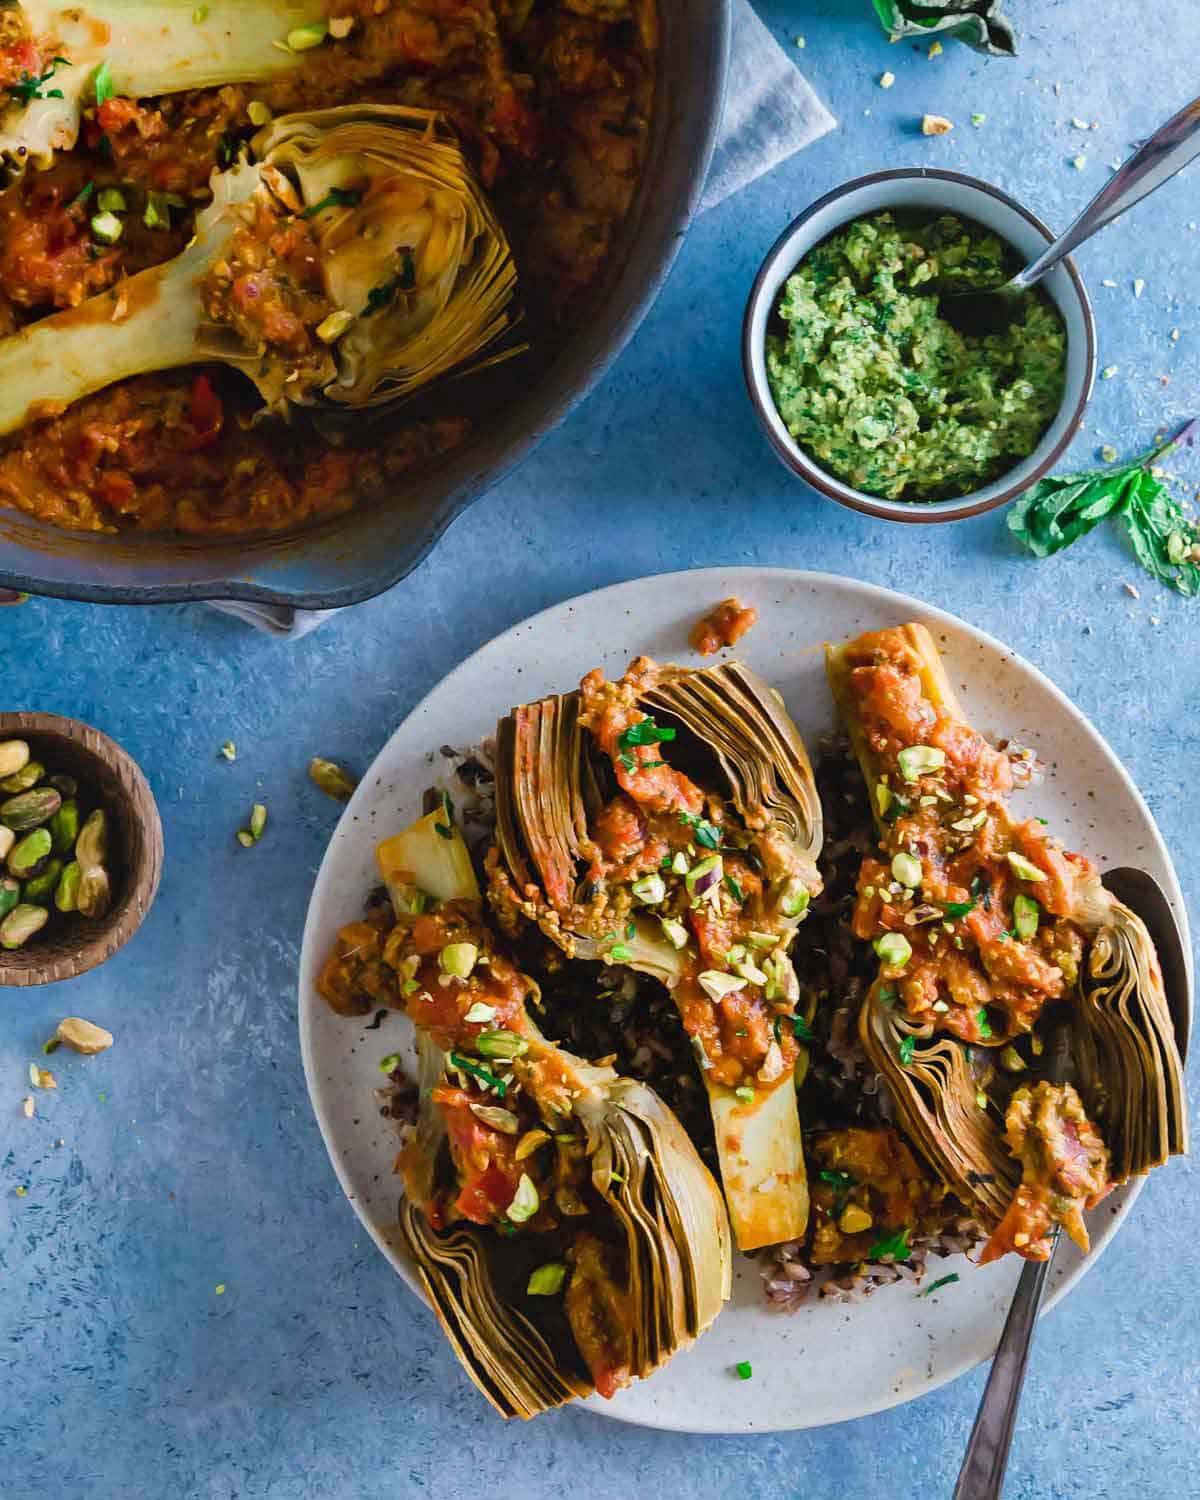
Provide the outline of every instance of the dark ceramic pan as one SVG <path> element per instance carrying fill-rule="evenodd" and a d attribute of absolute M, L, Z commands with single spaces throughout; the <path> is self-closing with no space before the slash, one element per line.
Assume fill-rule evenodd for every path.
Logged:
<path fill-rule="evenodd" d="M 204 544 L 65 533 L 0 509 L 0 586 L 96 602 L 157 603 L 183 600 L 232 599 L 314 608 L 342 606 L 366 600 L 398 582 L 424 558 L 451 521 L 534 448 L 599 379 L 639 324 L 664 280 L 698 203 L 720 120 L 729 42 L 730 0 L 659 0 L 661 45 L 654 121 L 648 157 L 639 196 L 577 330 L 528 390 L 522 390 L 520 373 L 513 373 L 513 399 L 438 466 L 399 484 L 390 498 L 288 538 Z"/>

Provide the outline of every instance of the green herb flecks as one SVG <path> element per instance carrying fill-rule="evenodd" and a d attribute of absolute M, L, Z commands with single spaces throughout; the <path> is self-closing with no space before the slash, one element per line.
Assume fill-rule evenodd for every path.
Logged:
<path fill-rule="evenodd" d="M 907 1066 L 911 1064 L 915 1048 L 915 1038 L 911 1035 L 905 1035 L 901 1040 L 898 1047 L 898 1056 L 902 1065 Z"/>
<path fill-rule="evenodd" d="M 958 1273 L 951 1273 L 936 1280 L 920 1294 L 924 1298 L 931 1296 L 939 1290 L 951 1284 L 956 1283 L 961 1279 Z"/>
<path fill-rule="evenodd" d="M 812 1041 L 813 1034 L 808 1022 L 803 1016 L 795 1015 L 791 1017 L 793 1033 L 796 1039 L 802 1041 Z"/>
<path fill-rule="evenodd" d="M 619 763 L 628 774 L 634 774 L 638 768 L 638 763 L 633 755 L 628 751 L 621 751 L 618 756 Z"/>
<path fill-rule="evenodd" d="M 454 834 L 453 822 L 454 816 L 454 805 L 447 792 L 442 791 L 440 801 L 444 821 L 435 821 L 434 828 L 438 835 L 444 839 L 449 840 L 453 838 Z"/>
<path fill-rule="evenodd" d="M 363 194 L 360 190 L 333 187 L 319 201 L 304 209 L 301 217 L 309 219 L 330 208 L 343 206 L 352 207 L 361 202 Z"/>
<path fill-rule="evenodd" d="M 25 106 L 37 100 L 54 98 L 60 99 L 64 98 L 62 89 L 44 89 L 45 85 L 52 80 L 59 68 L 72 66 L 69 59 L 57 56 L 52 58 L 48 67 L 40 76 L 35 77 L 23 70 L 18 80 L 11 85 L 9 91 L 13 99 Z"/>
<path fill-rule="evenodd" d="M 738 1376 L 743 1381 L 751 1379 L 753 1374 L 752 1366 L 749 1361 L 741 1361 L 736 1364 L 735 1369 Z"/>
<path fill-rule="evenodd" d="M 955 919 L 964 916 L 974 909 L 976 904 L 974 900 L 965 902 L 950 902 L 944 903 L 944 911 L 947 918 Z"/>
<path fill-rule="evenodd" d="M 673 741 L 676 737 L 677 732 L 674 728 L 658 726 L 652 717 L 647 717 L 627 727 L 619 737 L 618 743 L 621 748 L 629 749 L 635 747 Z"/>
<path fill-rule="evenodd" d="M 1193 419 L 1173 437 L 1128 466 L 1052 477 L 1041 481 L 1009 511 L 1007 526 L 1037 557 L 1045 558 L 1065 548 L 1110 516 L 1119 517 L 1140 565 L 1161 582 L 1189 598 L 1200 593 L 1200 529 L 1185 514 L 1157 473 L 1158 461 L 1175 448 L 1193 444 L 1200 428 L 1200 419 Z"/>
<path fill-rule="evenodd" d="M 735 901 L 740 905 L 744 903 L 745 897 L 741 886 L 732 875 L 724 875 L 724 885 L 732 896 Z"/>
<path fill-rule="evenodd" d="M 104 61 L 97 67 L 93 79 L 93 85 L 96 105 L 100 106 L 116 95 L 115 87 L 111 70 L 108 63 Z"/>
<path fill-rule="evenodd" d="M 396 252 L 400 259 L 401 269 L 398 274 L 369 291 L 364 313 L 369 315 L 377 312 L 391 303 L 397 293 L 412 290 L 415 285 L 415 264 L 411 250 L 407 248 L 401 248 Z"/>
<path fill-rule="evenodd" d="M 500 1078 L 481 1065 L 452 1052 L 449 1057 L 451 1065 L 473 1076 L 503 1099 L 506 1095 L 507 1087 L 506 1081 Z"/>
<path fill-rule="evenodd" d="M 909 1231 L 906 1226 L 893 1235 L 882 1238 L 873 1245 L 868 1253 L 868 1260 L 879 1260 L 889 1256 L 897 1260 L 906 1259 L 909 1253 Z"/>
<path fill-rule="evenodd" d="M 986 1009 L 981 1007 L 977 1013 L 977 1022 L 981 1039 L 985 1040 L 990 1039 L 993 1035 Z"/>
<path fill-rule="evenodd" d="M 680 822 L 694 830 L 696 842 L 706 849 L 715 851 L 721 847 L 721 830 L 713 823 L 681 810 L 678 815 Z"/>

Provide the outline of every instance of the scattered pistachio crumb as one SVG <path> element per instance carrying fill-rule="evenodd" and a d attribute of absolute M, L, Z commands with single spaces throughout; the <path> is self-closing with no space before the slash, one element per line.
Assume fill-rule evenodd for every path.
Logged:
<path fill-rule="evenodd" d="M 35 1063 L 29 1063 L 29 1076 L 30 1082 L 33 1087 L 45 1090 L 57 1089 L 57 1083 L 53 1075 L 49 1070 L 41 1068 Z"/>
<path fill-rule="evenodd" d="M 1104 444 L 1099 451 L 1099 455 L 1103 461 L 1110 464 L 1116 461 L 1118 455 L 1117 450 L 1112 444 Z"/>
<path fill-rule="evenodd" d="M 336 39 L 343 39 L 349 36 L 355 25 L 355 18 L 352 14 L 330 18 L 328 26 L 330 36 Z"/>
<path fill-rule="evenodd" d="M 1143 278 L 1135 278 L 1132 284 L 1133 294 L 1136 299 L 1140 299 L 1142 297 L 1146 284 Z"/>
<path fill-rule="evenodd" d="M 1118 367 L 1115 365 L 1108 365 L 1101 370 L 1101 379 L 1108 380 L 1113 378 L 1118 372 Z"/>
<path fill-rule="evenodd" d="M 1080 130 L 1088 130 L 1090 127 L 1088 122 L 1077 116 L 1073 116 L 1071 122 L 1073 127 Z"/>
<path fill-rule="evenodd" d="M 1170 336 L 1172 342 L 1178 342 L 1181 335 L 1178 327 L 1171 329 Z"/>
<path fill-rule="evenodd" d="M 926 136 L 938 136 L 946 134 L 954 130 L 953 122 L 944 116 L 925 114 L 921 121 L 921 131 Z"/>
<path fill-rule="evenodd" d="M 1114 288 L 1118 285 L 1115 280 L 1108 278 L 1102 280 L 1102 285 L 1108 288 Z"/>
<path fill-rule="evenodd" d="M 1130 582 L 1126 582 L 1123 586 L 1126 593 L 1134 599 L 1140 599 L 1140 592 L 1136 585 Z"/>
<path fill-rule="evenodd" d="M 14 1190 L 16 1196 L 20 1198 L 27 1196 L 27 1188 L 23 1185 L 18 1185 Z"/>
<path fill-rule="evenodd" d="M 217 1283 L 214 1288 L 215 1295 L 220 1296 L 224 1295 L 226 1290 L 226 1283 Z"/>
<path fill-rule="evenodd" d="M 940 41 L 935 40 L 931 43 L 927 54 L 930 59 L 934 59 L 943 54 L 944 48 Z"/>
<path fill-rule="evenodd" d="M 1087 160 L 1085 156 L 1081 154 L 1074 157 L 1072 161 L 1072 166 L 1077 170 L 1083 170 L 1087 164 Z"/>
<path fill-rule="evenodd" d="M 802 34 L 795 37 L 795 44 L 797 48 L 802 49 L 806 48 L 806 39 Z"/>
<path fill-rule="evenodd" d="M 889 70 L 881 74 L 878 81 L 880 87 L 884 89 L 890 89 L 895 84 L 896 78 L 895 74 Z"/>
<path fill-rule="evenodd" d="M 971 123 L 973 127 L 978 128 L 982 127 L 987 118 L 986 114 L 981 112 L 971 114 Z"/>
<path fill-rule="evenodd" d="M 35 1102 L 32 1096 L 26 1096 L 23 1101 L 22 1109 L 25 1118 L 29 1119 L 34 1117 L 35 1111 Z"/>
<path fill-rule="evenodd" d="M 226 740 L 220 747 L 219 753 L 229 762 L 236 761 L 237 752 L 235 743 L 230 740 Z"/>

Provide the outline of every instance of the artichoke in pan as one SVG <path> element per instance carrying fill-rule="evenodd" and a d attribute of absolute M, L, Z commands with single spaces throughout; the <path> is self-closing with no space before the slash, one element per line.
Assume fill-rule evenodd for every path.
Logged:
<path fill-rule="evenodd" d="M 55 152 L 70 149 L 77 141 L 83 109 L 115 95 L 142 98 L 239 82 L 273 80 L 299 67 L 308 47 L 324 39 L 327 29 L 321 4 L 310 0 L 213 0 L 199 8 L 190 0 L 100 0 L 88 5 L 61 4 L 51 0 L 26 0 L 5 5 L 0 13 L 0 46 L 15 71 L 0 118 L 0 186 L 8 186 L 30 166 L 50 167 Z"/>
<path fill-rule="evenodd" d="M 751 671 L 737 662 L 689 672 L 638 658 L 618 684 L 589 673 L 579 691 L 520 706 L 497 726 L 497 844 L 490 858 L 490 896 L 504 923 L 534 922 L 568 954 L 626 966 L 667 983 L 696 1053 L 711 1107 L 725 1195 L 739 1248 L 746 1250 L 802 1236 L 807 1221 L 808 1193 L 793 1074 L 806 1019 L 795 1013 L 800 990 L 787 951 L 812 895 L 819 891 L 820 806 L 804 745 L 778 697 Z"/>
<path fill-rule="evenodd" d="M 596 1389 L 609 1396 L 633 1378 L 646 1376 L 709 1327 L 730 1291 L 729 1225 L 719 1191 L 677 1120 L 648 1087 L 566 1053 L 542 1035 L 525 1008 L 537 989 L 496 946 L 481 921 L 477 884 L 461 837 L 442 808 L 379 846 L 379 863 L 398 918 L 382 952 L 420 1039 L 420 1103 L 416 1132 L 401 1156 L 406 1188 L 399 1227 L 433 1306 L 458 1356 L 480 1389 L 504 1415 L 529 1416 Z M 361 968 L 370 971 L 371 994 L 378 998 L 375 942 L 356 925 L 344 931 L 321 988 L 340 1009 Z"/>
<path fill-rule="evenodd" d="M 865 777 L 880 837 L 881 855 L 864 862 L 855 917 L 857 934 L 873 940 L 882 966 L 860 1013 L 860 1039 L 894 1096 L 902 1125 L 936 1171 L 986 1224 L 1012 1226 L 1013 1195 L 1022 1176 L 1007 1144 L 1028 1134 L 1015 1096 L 1007 1124 L 988 1091 L 993 1059 L 1020 1073 L 1026 1060 L 1017 1048 L 1052 1006 L 1070 1022 L 1077 1084 L 1090 1120 L 1069 1089 L 1060 1089 L 1037 1116 L 1068 1121 L 1059 1134 L 1069 1148 L 1041 1154 L 1060 1165 L 1098 1125 L 1109 1153 L 1102 1162 L 1112 1184 L 1147 1170 L 1188 1147 L 1181 1061 L 1151 940 L 1141 920 L 1107 891 L 1087 859 L 1063 850 L 1036 819 L 1022 824 L 1011 815 L 1005 798 L 1014 783 L 1008 760 L 969 727 L 929 632 L 918 624 L 866 635 L 827 652 L 831 687 Z M 1040 1257 L 1050 1242 L 1028 1234 L 1004 1246 Z M 1076 1196 L 1089 1207 L 1097 1197 L 1096 1164 Z M 1064 1208 L 1062 1218 L 1073 1231 L 1083 1221 Z M 1070 1200 L 1069 1168 L 1058 1185 Z M 1027 1163 L 1022 1195 L 1031 1188 Z"/>
<path fill-rule="evenodd" d="M 213 202 L 197 216 L 195 237 L 177 258 L 122 281 L 110 291 L 45 319 L 0 342 L 0 433 L 6 433 L 128 376 L 204 361 L 228 363 L 254 382 L 268 408 L 282 414 L 296 406 L 351 411 L 403 399 L 449 373 L 463 373 L 522 351 L 515 345 L 496 346 L 510 325 L 516 274 L 508 244 L 448 125 L 434 112 L 391 106 L 354 106 L 280 117 L 253 138 L 254 156 L 212 176 Z"/>

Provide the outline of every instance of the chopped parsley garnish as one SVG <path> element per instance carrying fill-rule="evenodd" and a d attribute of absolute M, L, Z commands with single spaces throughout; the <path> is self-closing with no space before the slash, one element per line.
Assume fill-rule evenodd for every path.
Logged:
<path fill-rule="evenodd" d="M 854 1186 L 856 1181 L 852 1174 L 844 1171 L 826 1169 L 819 1172 L 820 1180 L 836 1188 L 842 1188 Z"/>
<path fill-rule="evenodd" d="M 890 1256 L 898 1260 L 906 1258 L 909 1252 L 908 1237 L 909 1233 L 908 1228 L 904 1227 L 895 1234 L 881 1239 L 872 1246 L 868 1253 L 868 1259 L 875 1260 Z"/>
<path fill-rule="evenodd" d="M 636 924 L 632 921 L 630 921 L 627 926 L 625 932 L 626 939 L 632 941 L 636 935 Z"/>
<path fill-rule="evenodd" d="M 619 763 L 627 773 L 632 774 L 636 772 L 638 768 L 638 764 L 634 756 L 629 751 L 621 751 L 618 756 Z"/>
<path fill-rule="evenodd" d="M 100 106 L 115 96 L 115 88 L 111 70 L 106 60 L 97 67 L 93 81 L 96 105 Z"/>
<path fill-rule="evenodd" d="M 216 150 L 217 164 L 223 168 L 231 167 L 236 158 L 240 142 L 238 136 L 232 132 L 226 131 L 219 138 Z"/>
<path fill-rule="evenodd" d="M 516 1226 L 507 1219 L 503 1218 L 497 1221 L 496 1227 L 501 1234 L 506 1237 L 512 1237 L 516 1232 Z"/>
<path fill-rule="evenodd" d="M 94 181 L 87 181 L 79 192 L 70 202 L 68 208 L 84 205 L 96 190 L 96 185 Z"/>
<path fill-rule="evenodd" d="M 436 832 L 443 838 L 449 840 L 453 838 L 453 828 L 454 806 L 452 800 L 444 790 L 441 794 L 441 807 L 445 822 L 435 822 L 433 826 Z"/>
<path fill-rule="evenodd" d="M 1046 818 L 1038 816 L 1035 820 L 1044 826 L 1048 826 L 1048 821 Z"/>
<path fill-rule="evenodd" d="M 369 291 L 364 314 L 372 314 L 390 304 L 397 292 L 412 290 L 415 285 L 415 264 L 411 250 L 405 247 L 398 250 L 401 261 L 401 270 L 397 275 Z"/>
<path fill-rule="evenodd" d="M 748 1361 L 739 1361 L 735 1367 L 738 1377 L 742 1380 L 748 1380 L 752 1378 L 753 1372 L 751 1363 Z"/>
<path fill-rule="evenodd" d="M 60 66 L 73 66 L 67 58 L 55 56 L 46 71 L 37 77 L 31 76 L 28 72 L 23 70 L 19 79 L 10 86 L 10 92 L 17 101 L 23 104 L 28 104 L 34 101 L 49 98 L 63 99 L 62 89 L 49 89 L 42 93 L 43 86 L 53 78 Z"/>
<path fill-rule="evenodd" d="M 881 1004 L 888 1008 L 893 1007 L 898 999 L 898 991 L 886 986 L 880 988 L 877 992 L 877 998 Z"/>
<path fill-rule="evenodd" d="M 732 875 L 726 875 L 724 878 L 724 884 L 737 903 L 742 904 L 745 898 L 742 888 Z"/>
<path fill-rule="evenodd" d="M 928 1297 L 942 1288 L 948 1285 L 958 1282 L 960 1279 L 958 1273 L 951 1273 L 939 1278 L 921 1293 L 921 1297 Z"/>
<path fill-rule="evenodd" d="M 791 1017 L 793 1033 L 797 1040 L 807 1041 L 812 1039 L 812 1032 L 808 1022 L 803 1016 L 797 1015 Z"/>
<path fill-rule="evenodd" d="M 334 186 L 321 200 L 303 210 L 302 217 L 308 219 L 313 217 L 331 207 L 344 206 L 355 206 L 361 201 L 363 194 L 360 190 L 350 189 L 341 189 Z"/>
<path fill-rule="evenodd" d="M 915 1048 L 915 1038 L 911 1035 L 905 1035 L 899 1043 L 898 1052 L 899 1059 L 902 1065 L 907 1066 L 911 1063 Z"/>
<path fill-rule="evenodd" d="M 616 961 L 628 961 L 632 959 L 632 953 L 630 949 L 623 944 L 616 944 L 609 951 L 609 956 Z"/>
<path fill-rule="evenodd" d="M 494 1089 L 500 1099 L 504 1099 L 507 1089 L 507 1083 L 481 1065 L 463 1057 L 456 1053 L 450 1052 L 450 1062 L 452 1066 L 468 1073 L 481 1081 L 490 1089 Z"/>
<path fill-rule="evenodd" d="M 945 915 L 950 918 L 959 918 L 968 914 L 977 905 L 973 900 L 965 902 L 948 902 L 944 904 Z"/>
<path fill-rule="evenodd" d="M 650 760 L 641 762 L 641 770 L 647 769 L 660 768 L 668 764 L 662 760 Z"/>
<path fill-rule="evenodd" d="M 674 728 L 658 726 L 652 717 L 648 716 L 626 728 L 619 737 L 618 743 L 623 748 L 674 741 L 677 732 Z"/>
<path fill-rule="evenodd" d="M 986 1009 L 981 1007 L 977 1014 L 977 1020 L 981 1038 L 985 1040 L 990 1039 L 993 1035 Z"/>

